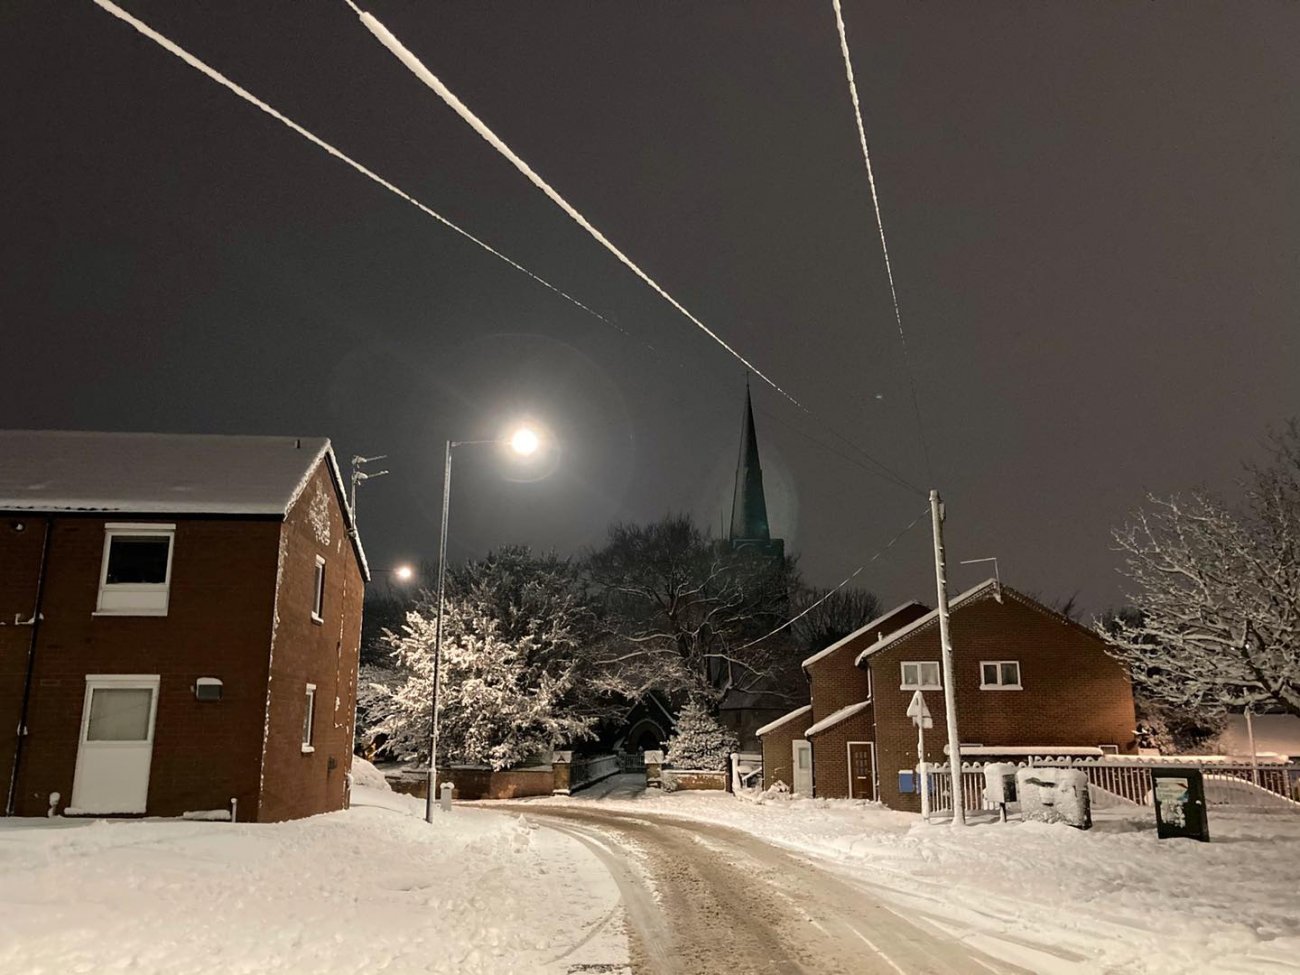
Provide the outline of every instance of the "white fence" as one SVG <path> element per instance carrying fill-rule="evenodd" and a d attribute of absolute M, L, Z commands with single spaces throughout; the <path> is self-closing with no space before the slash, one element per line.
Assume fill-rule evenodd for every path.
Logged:
<path fill-rule="evenodd" d="M 1148 759 L 1112 756 L 1098 759 L 1034 759 L 1019 763 L 1019 767 L 1045 767 L 1081 769 L 1087 774 L 1095 807 L 1111 802 L 1150 806 L 1152 801 L 1152 769 L 1166 767 L 1195 768 L 1203 773 L 1208 806 L 1260 809 L 1300 812 L 1300 764 L 1264 763 L 1255 764 L 1202 759 L 1182 760 L 1172 757 Z M 980 763 L 962 763 L 963 808 L 969 812 L 993 807 L 984 800 L 984 766 Z M 953 804 L 949 766 L 931 765 L 930 770 L 930 809 L 935 812 L 951 812 Z"/>

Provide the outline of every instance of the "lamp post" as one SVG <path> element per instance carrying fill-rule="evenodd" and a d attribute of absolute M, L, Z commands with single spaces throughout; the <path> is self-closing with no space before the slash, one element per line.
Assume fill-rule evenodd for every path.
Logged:
<path fill-rule="evenodd" d="M 508 439 L 500 440 L 445 441 L 444 472 L 436 588 L 437 615 L 435 633 L 430 749 L 425 821 L 432 823 L 436 798 L 437 778 L 436 762 L 439 731 L 439 697 L 444 615 L 446 556 L 453 449 L 457 447 L 483 445 L 506 445 L 517 455 L 525 457 L 533 454 L 541 447 L 541 437 L 532 429 L 526 426 L 518 428 Z"/>

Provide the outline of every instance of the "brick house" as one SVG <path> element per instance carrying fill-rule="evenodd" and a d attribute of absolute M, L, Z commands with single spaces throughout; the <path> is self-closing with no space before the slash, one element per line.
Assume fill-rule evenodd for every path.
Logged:
<path fill-rule="evenodd" d="M 369 575 L 332 448 L 326 439 L 13 431 L 0 433 L 0 759 L 8 815 L 105 814 L 174 816 L 233 808 L 240 821 L 277 821 L 343 808 L 347 800 L 363 590 Z"/>
<path fill-rule="evenodd" d="M 1035 754 L 1092 754 L 1136 751 L 1134 705 L 1129 677 L 1092 632 L 996 580 L 987 580 L 950 601 L 952 639 L 964 760 L 1015 759 Z M 811 710 L 796 711 L 762 729 L 765 786 L 779 780 L 791 783 L 803 751 L 811 764 L 811 794 L 826 797 L 877 799 L 892 808 L 919 810 L 919 796 L 900 787 L 917 763 L 917 730 L 905 712 L 916 690 L 922 691 L 935 723 L 926 734 L 926 761 L 944 762 L 947 739 L 938 634 L 938 614 L 917 603 L 907 602 L 803 662 L 811 687 Z"/>

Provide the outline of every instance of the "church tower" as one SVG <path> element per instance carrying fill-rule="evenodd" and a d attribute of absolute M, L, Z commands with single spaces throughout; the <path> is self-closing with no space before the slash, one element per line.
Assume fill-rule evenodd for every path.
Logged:
<path fill-rule="evenodd" d="M 739 456 L 734 489 L 731 523 L 727 541 L 734 551 L 754 551 L 778 560 L 784 555 L 784 540 L 771 538 L 750 390 L 747 381 L 745 407 L 743 412 Z"/>

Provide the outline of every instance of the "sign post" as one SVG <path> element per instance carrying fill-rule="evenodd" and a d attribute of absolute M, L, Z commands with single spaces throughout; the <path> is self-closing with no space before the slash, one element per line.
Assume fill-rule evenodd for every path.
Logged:
<path fill-rule="evenodd" d="M 933 728 L 933 719 L 920 690 L 916 690 L 906 712 L 918 729 L 918 761 L 917 770 L 923 820 L 929 822 L 928 768 L 924 750 L 924 729 Z"/>

